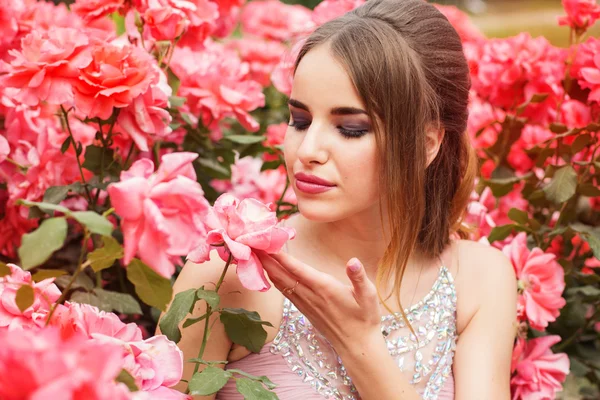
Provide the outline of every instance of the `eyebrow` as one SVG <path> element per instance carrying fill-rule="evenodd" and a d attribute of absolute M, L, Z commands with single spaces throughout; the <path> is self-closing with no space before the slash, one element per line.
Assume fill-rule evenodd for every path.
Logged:
<path fill-rule="evenodd" d="M 329 112 L 333 115 L 350 115 L 363 114 L 367 115 L 366 111 L 359 108 L 351 107 L 335 107 Z M 288 101 L 288 104 L 294 107 L 310 112 L 309 107 L 305 104 L 295 99 L 290 98 Z"/>

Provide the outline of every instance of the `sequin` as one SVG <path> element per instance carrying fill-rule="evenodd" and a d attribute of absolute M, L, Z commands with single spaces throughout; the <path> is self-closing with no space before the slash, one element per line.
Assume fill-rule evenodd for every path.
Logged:
<path fill-rule="evenodd" d="M 395 360 L 400 370 L 425 400 L 435 400 L 444 384 L 452 372 L 452 362 L 456 345 L 456 292 L 452 276 L 446 267 L 441 267 L 438 277 L 429 293 L 420 301 L 405 312 L 416 334 L 412 333 L 399 313 L 381 316 L 381 331 L 387 344 L 388 351 Z M 289 300 L 285 299 L 282 323 L 270 349 L 271 353 L 283 355 L 290 368 L 318 393 L 327 399 L 352 400 L 361 400 L 357 391 L 340 358 L 330 344 L 311 324 Z"/>

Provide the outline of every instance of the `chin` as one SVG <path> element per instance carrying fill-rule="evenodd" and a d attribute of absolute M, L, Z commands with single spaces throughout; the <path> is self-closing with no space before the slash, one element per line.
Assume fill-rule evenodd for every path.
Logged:
<path fill-rule="evenodd" d="M 302 199 L 298 198 L 298 209 L 300 214 L 307 219 L 316 222 L 327 223 L 341 220 L 347 217 L 348 213 L 343 212 L 338 203 L 332 201 L 328 201 L 311 199 Z"/>

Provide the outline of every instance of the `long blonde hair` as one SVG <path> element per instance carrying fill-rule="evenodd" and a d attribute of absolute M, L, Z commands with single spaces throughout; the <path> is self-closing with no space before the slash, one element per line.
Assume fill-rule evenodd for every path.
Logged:
<path fill-rule="evenodd" d="M 377 284 L 380 294 L 382 284 L 393 279 L 393 291 L 396 295 L 402 315 L 406 319 L 400 300 L 400 287 L 409 258 L 415 250 L 427 257 L 438 257 L 449 243 L 451 234 L 465 235 L 461 223 L 473 186 L 477 163 L 466 130 L 468 114 L 468 95 L 471 84 L 469 70 L 460 38 L 445 16 L 434 7 L 422 0 L 369 0 L 365 4 L 350 12 L 321 26 L 311 34 L 301 48 L 295 63 L 295 68 L 312 48 L 325 43 L 329 44 L 332 54 L 346 69 L 363 102 L 372 121 L 382 121 L 383 130 L 374 124 L 381 170 L 379 186 L 385 189 L 379 206 L 387 206 L 390 221 L 384 226 L 381 213 L 382 226 L 390 227 L 390 243 L 383 256 L 378 269 Z M 432 125 L 436 128 L 445 130 L 445 135 L 436 158 L 427 167 L 426 144 L 426 129 Z"/>

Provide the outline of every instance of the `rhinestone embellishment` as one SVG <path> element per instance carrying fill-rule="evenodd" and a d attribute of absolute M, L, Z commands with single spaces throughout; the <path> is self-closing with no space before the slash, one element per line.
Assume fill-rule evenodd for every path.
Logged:
<path fill-rule="evenodd" d="M 425 400 L 435 400 L 446 381 L 452 373 L 452 364 L 456 343 L 456 292 L 452 276 L 446 267 L 441 267 L 439 274 L 430 292 L 420 301 L 404 311 L 416 334 L 411 333 L 400 313 L 382 316 L 381 321 L 381 330 L 386 342 L 389 353 L 395 360 L 400 370 L 408 377 L 410 382 Z M 317 392 L 327 399 L 344 400 L 360 400 L 359 395 L 344 367 L 340 358 L 325 337 L 321 335 L 290 301 L 286 298 L 284 302 L 283 318 L 278 333 L 270 346 L 270 353 L 280 354 L 286 361 L 290 369 Z"/>

